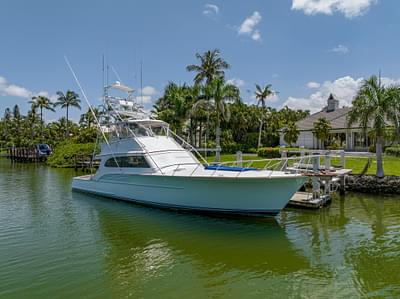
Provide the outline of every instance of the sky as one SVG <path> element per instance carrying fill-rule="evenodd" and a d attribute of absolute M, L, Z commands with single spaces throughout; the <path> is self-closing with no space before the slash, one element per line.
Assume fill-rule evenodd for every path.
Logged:
<path fill-rule="evenodd" d="M 330 93 L 334 93 L 342 106 L 349 106 L 363 79 L 381 72 L 385 84 L 400 84 L 400 1 L 396 0 L 212 0 L 201 1 L 169 0 L 99 0 L 95 1 L 1 0 L 0 7 L 0 117 L 6 108 L 18 104 L 24 114 L 30 108 L 28 102 L 33 95 L 44 95 L 55 101 L 57 91 L 79 90 L 64 60 L 64 55 L 68 58 L 91 103 L 95 105 L 99 104 L 102 96 L 102 58 L 104 54 L 109 67 L 109 81 L 121 80 L 124 84 L 134 87 L 140 95 L 140 66 L 143 62 L 143 96 L 145 107 L 149 110 L 169 81 L 192 84 L 194 74 L 186 71 L 186 65 L 197 63 L 194 53 L 202 53 L 211 49 L 220 49 L 223 58 L 232 66 L 226 73 L 226 79 L 240 88 L 243 101 L 255 105 L 254 91 L 256 83 L 261 85 L 270 84 L 278 94 L 268 99 L 268 104 L 279 109 L 287 104 L 290 108 L 317 111 L 323 107 Z M 48 122 L 57 119 L 66 112 L 59 110 L 55 113 L 46 111 L 44 117 Z M 81 113 L 88 109 L 82 97 L 82 111 L 71 109 L 72 118 L 78 120 Z"/>

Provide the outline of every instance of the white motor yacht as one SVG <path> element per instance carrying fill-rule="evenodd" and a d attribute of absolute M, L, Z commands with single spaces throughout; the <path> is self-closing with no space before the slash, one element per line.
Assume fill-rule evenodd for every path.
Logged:
<path fill-rule="evenodd" d="M 72 189 L 108 197 L 157 207 L 206 212 L 214 212 L 259 215 L 276 215 L 283 209 L 298 189 L 303 185 L 307 178 L 298 173 L 292 173 L 276 170 L 248 168 L 221 164 L 209 164 L 191 147 L 170 130 L 168 124 L 162 121 L 148 118 L 134 105 L 128 104 L 129 99 L 116 99 L 105 95 L 106 111 L 111 111 L 115 121 L 102 129 L 109 135 L 101 145 L 100 153 L 96 157 L 100 162 L 98 170 L 95 174 L 75 177 L 72 183 Z M 126 91 L 131 94 L 133 90 L 117 84 L 110 87 Z M 122 105 L 124 109 L 117 108 Z"/>

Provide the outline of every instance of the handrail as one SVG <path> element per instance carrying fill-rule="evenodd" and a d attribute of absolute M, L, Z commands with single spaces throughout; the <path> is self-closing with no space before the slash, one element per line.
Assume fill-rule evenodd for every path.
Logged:
<path fill-rule="evenodd" d="M 205 159 L 196 149 L 196 148 L 191 145 L 191 144 L 186 141 L 181 137 L 172 131 L 170 129 L 168 132 L 172 134 L 173 136 L 177 138 L 182 142 L 188 146 L 189 146 L 189 148 L 197 154 L 205 164 L 209 165 L 208 161 L 206 160 Z"/>
<path fill-rule="evenodd" d="M 272 176 L 274 171 L 278 171 L 275 168 L 279 167 L 279 171 L 283 171 L 283 170 L 287 165 L 290 160 L 299 160 L 299 165 L 304 165 L 304 161 L 310 162 L 314 158 L 319 158 L 324 156 L 322 155 L 309 155 L 302 157 L 297 157 L 275 158 L 266 159 L 246 160 L 244 161 L 248 169 L 254 162 L 267 162 L 265 166 L 261 169 L 256 169 L 259 171 L 270 171 L 268 178 Z M 190 176 L 192 176 L 203 164 L 199 162 L 188 162 L 184 163 L 175 163 L 166 165 L 159 167 L 159 169 L 163 175 L 164 173 L 160 170 L 167 168 L 175 167 L 172 171 L 173 175 L 183 166 L 191 166 L 189 165 L 197 166 L 191 171 Z M 224 165 L 235 164 L 237 161 L 228 161 L 226 162 L 222 162 L 217 164 L 215 170 L 214 168 L 210 176 L 210 177 L 214 177 L 218 172 Z M 311 170 L 313 173 L 313 166 L 308 164 L 306 168 L 295 167 L 291 168 L 291 172 L 298 173 Z M 235 177 L 236 178 L 240 177 L 245 172 L 245 168 L 242 168 Z M 280 168 L 281 162 L 285 162 Z M 266 169 L 271 168 L 273 169 Z"/>

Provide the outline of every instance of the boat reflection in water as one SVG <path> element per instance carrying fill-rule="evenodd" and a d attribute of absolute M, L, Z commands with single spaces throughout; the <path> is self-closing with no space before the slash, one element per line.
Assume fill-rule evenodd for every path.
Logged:
<path fill-rule="evenodd" d="M 126 291 L 126 285 L 130 285 L 129 289 L 139 295 L 146 291 L 148 295 L 153 291 L 160 294 L 160 288 L 165 288 L 165 293 L 176 287 L 180 289 L 174 291 L 174 295 L 183 296 L 201 287 L 192 284 L 200 281 L 202 291 L 229 293 L 229 287 L 239 280 L 254 279 L 272 279 L 276 276 L 297 272 L 309 267 L 307 260 L 296 252 L 286 237 L 285 232 L 273 218 L 241 218 L 213 217 L 176 212 L 169 212 L 127 204 L 116 201 L 109 201 L 100 197 L 78 193 L 73 193 L 74 200 L 84 201 L 93 207 L 95 212 L 94 220 L 98 226 L 106 245 L 104 255 L 106 271 L 113 282 L 113 287 Z M 151 287 L 157 283 L 157 292 Z M 265 287 L 272 288 L 273 284 Z"/>

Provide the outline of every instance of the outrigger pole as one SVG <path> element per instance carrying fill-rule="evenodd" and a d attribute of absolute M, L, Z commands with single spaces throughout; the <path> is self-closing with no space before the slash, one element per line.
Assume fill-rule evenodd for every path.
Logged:
<path fill-rule="evenodd" d="M 112 150 L 108 140 L 106 136 L 101 127 L 101 125 L 96 115 L 93 110 L 92 106 L 89 101 L 77 77 L 67 57 L 65 56 L 64 55 L 64 59 L 75 80 L 75 81 L 79 88 L 88 106 L 103 137 L 112 154 L 115 161 L 118 167 L 119 168 L 120 168 L 117 160 Z"/>

